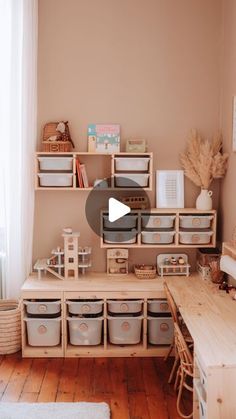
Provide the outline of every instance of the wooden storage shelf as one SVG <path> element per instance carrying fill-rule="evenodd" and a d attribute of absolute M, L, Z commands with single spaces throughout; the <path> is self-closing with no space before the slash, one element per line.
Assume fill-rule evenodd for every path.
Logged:
<path fill-rule="evenodd" d="M 163 209 L 153 208 L 148 210 L 133 210 L 127 215 L 137 215 L 138 216 L 135 228 L 137 232 L 136 243 L 128 243 L 120 241 L 109 243 L 105 242 L 104 233 L 117 233 L 115 234 L 131 232 L 131 237 L 133 237 L 131 228 L 120 227 L 120 233 L 118 228 L 114 224 L 114 229 L 104 227 L 104 217 L 107 217 L 109 211 L 105 210 L 101 210 L 101 219 L 100 223 L 101 229 L 100 248 L 115 248 L 119 247 L 132 248 L 161 248 L 165 249 L 182 248 L 212 248 L 216 247 L 216 235 L 217 215 L 216 210 L 204 211 L 193 208 L 175 209 Z M 175 217 L 172 228 L 168 229 L 161 229 L 160 227 L 150 228 L 142 227 L 142 216 L 146 215 L 155 216 L 172 215 Z M 180 216 L 187 216 L 189 215 L 194 215 L 195 217 L 208 216 L 212 217 L 209 228 L 199 229 L 193 227 L 188 230 L 180 227 Z M 174 233 L 173 242 L 169 244 L 161 243 L 143 243 L 141 236 L 142 232 L 151 232 L 158 235 L 166 231 L 166 232 Z M 199 234 L 207 233 L 212 233 L 209 243 L 204 244 L 191 242 L 191 243 L 180 243 L 180 233 L 186 233 L 186 230 L 197 240 L 199 240 Z"/>
<path fill-rule="evenodd" d="M 165 356 L 169 347 L 157 346 L 150 347 L 147 343 L 147 300 L 155 298 L 165 299 L 165 293 L 163 287 L 163 279 L 160 278 L 151 280 L 138 280 L 133 273 L 125 276 L 115 277 L 109 276 L 104 273 L 93 273 L 87 274 L 77 281 L 63 281 L 55 279 L 52 275 L 47 274 L 39 281 L 36 274 L 31 275 L 25 282 L 22 288 L 22 357 L 102 357 L 107 356 L 111 357 L 116 356 L 120 357 L 135 356 Z M 24 300 L 31 299 L 51 299 L 54 298 L 61 300 L 61 316 L 62 320 L 61 331 L 61 345 L 53 347 L 40 347 L 30 346 L 27 341 L 27 334 L 24 316 L 26 315 L 25 310 Z M 102 317 L 104 318 L 102 344 L 95 346 L 72 345 L 69 341 L 67 316 L 68 314 L 66 301 L 73 299 L 102 299 L 104 302 L 103 313 Z M 143 313 L 141 341 L 138 345 L 127 344 L 121 345 L 111 344 L 109 341 L 107 319 L 107 299 L 143 299 Z"/>
<path fill-rule="evenodd" d="M 91 191 L 93 188 L 93 182 L 97 179 L 109 179 L 111 184 L 108 188 L 97 189 L 102 191 L 127 190 L 137 191 L 140 188 L 128 187 L 115 187 L 115 176 L 121 172 L 116 172 L 115 168 L 114 159 L 118 157 L 125 158 L 149 158 L 148 170 L 145 172 L 141 172 L 141 174 L 148 174 L 148 186 L 141 188 L 145 190 L 152 190 L 152 179 L 153 175 L 152 162 L 153 157 L 152 153 L 126 153 L 124 152 L 111 154 L 101 153 L 79 152 L 63 152 L 58 153 L 42 152 L 37 152 L 35 158 L 35 190 L 48 190 L 50 191 L 59 190 L 63 191 L 67 190 L 75 191 Z M 54 173 L 50 170 L 40 170 L 39 159 L 42 157 L 50 157 L 54 158 L 59 157 L 67 157 L 72 158 L 73 163 L 70 171 L 60 173 L 65 174 L 73 174 L 73 180 L 71 186 L 40 186 L 39 175 L 41 174 Z M 79 187 L 77 182 L 76 163 L 76 158 L 79 158 L 81 163 L 85 164 L 90 186 L 88 187 Z M 60 170 L 53 172 L 59 174 Z M 96 165 L 94 165 L 94 158 L 96 161 Z M 134 173 L 140 173 L 139 171 Z"/>

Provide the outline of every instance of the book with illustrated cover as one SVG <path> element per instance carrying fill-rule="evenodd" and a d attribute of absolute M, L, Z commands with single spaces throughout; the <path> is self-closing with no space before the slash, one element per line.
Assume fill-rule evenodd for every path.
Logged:
<path fill-rule="evenodd" d="M 115 153 L 120 151 L 120 124 L 88 124 L 88 152 L 106 153 L 108 154 Z"/>

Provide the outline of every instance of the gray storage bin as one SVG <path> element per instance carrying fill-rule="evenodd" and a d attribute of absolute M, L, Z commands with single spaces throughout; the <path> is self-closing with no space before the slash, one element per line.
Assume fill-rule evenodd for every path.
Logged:
<path fill-rule="evenodd" d="M 72 171 L 73 169 L 73 157 L 56 157 L 58 156 L 49 157 L 43 156 L 45 157 L 38 157 L 39 164 L 40 170 L 45 171 Z"/>
<path fill-rule="evenodd" d="M 209 228 L 211 224 L 212 219 L 214 218 L 213 215 L 201 215 L 197 214 L 195 215 L 181 215 L 179 216 L 180 222 L 180 227 L 183 228 L 196 229 Z"/>
<path fill-rule="evenodd" d="M 198 244 L 196 245 L 203 244 L 208 244 L 212 241 L 211 240 L 213 233 L 212 231 L 200 232 L 201 231 L 191 232 L 184 231 L 179 233 L 179 242 L 182 244 Z"/>
<path fill-rule="evenodd" d="M 24 305 L 26 306 L 26 310 L 27 314 L 40 316 L 49 315 L 60 314 L 61 308 L 61 301 L 59 300 L 52 301 L 48 300 L 34 301 L 27 300 L 29 301 L 24 301 Z"/>
<path fill-rule="evenodd" d="M 24 318 L 27 328 L 28 344 L 31 346 L 39 346 L 37 347 L 46 346 L 56 346 L 60 344 L 61 328 L 61 318 L 48 319 Z"/>
<path fill-rule="evenodd" d="M 170 313 L 170 309 L 168 303 L 166 299 L 154 299 L 152 300 L 148 300 L 148 312 L 153 313 L 161 313 L 159 314 L 166 313 Z"/>
<path fill-rule="evenodd" d="M 199 419 L 207 419 L 207 408 L 206 397 L 206 393 L 204 388 L 201 383 L 200 379 L 194 378 L 194 387 L 196 391 L 199 405 Z"/>
<path fill-rule="evenodd" d="M 103 317 L 93 318 L 85 318 L 67 317 L 69 328 L 69 337 L 71 345 L 77 345 L 79 346 L 86 345 L 90 346 L 95 345 L 100 345 L 102 337 L 102 333 Z"/>
<path fill-rule="evenodd" d="M 142 215 L 141 220 L 142 218 L 142 227 L 145 228 L 149 229 L 150 228 L 173 228 L 174 224 L 174 221 L 176 217 L 175 215 L 153 215 L 150 214 L 146 215 Z"/>
<path fill-rule="evenodd" d="M 109 341 L 113 344 L 123 345 L 126 344 L 138 344 L 141 340 L 141 336 L 143 316 L 135 317 L 128 316 L 126 317 L 115 317 L 107 316 L 108 322 Z"/>
<path fill-rule="evenodd" d="M 129 230 L 131 231 L 104 231 L 104 242 L 107 243 L 114 244 L 118 243 L 127 244 L 131 244 L 136 243 L 137 239 L 137 236 L 136 231 Z"/>
<path fill-rule="evenodd" d="M 173 319 L 170 317 L 153 317 L 149 316 L 148 319 L 148 339 L 149 343 L 156 345 L 168 345 L 172 343 L 174 334 L 174 328 Z"/>
<path fill-rule="evenodd" d="M 141 234 L 141 239 L 142 243 L 147 244 L 170 244 L 174 242 L 174 240 L 175 232 L 173 231 L 142 231 Z"/>
<path fill-rule="evenodd" d="M 104 215 L 106 216 L 103 216 L 104 222 L 104 228 L 111 229 L 131 229 L 136 227 L 137 220 L 138 216 L 136 215 L 128 215 L 124 216 L 117 220 L 113 222 L 110 222 L 108 216 Z"/>
<path fill-rule="evenodd" d="M 143 300 L 107 300 L 108 307 L 108 311 L 111 313 L 115 314 L 130 313 L 140 313 L 142 310 L 143 304 Z"/>
<path fill-rule="evenodd" d="M 73 185 L 73 174 L 61 173 L 42 173 L 38 174 L 40 187 L 41 186 L 50 187 L 69 187 Z"/>
<path fill-rule="evenodd" d="M 98 300 L 78 301 L 68 300 L 67 302 L 69 313 L 72 314 L 79 315 L 77 314 L 85 315 L 96 314 L 100 314 L 103 310 L 103 300 Z"/>

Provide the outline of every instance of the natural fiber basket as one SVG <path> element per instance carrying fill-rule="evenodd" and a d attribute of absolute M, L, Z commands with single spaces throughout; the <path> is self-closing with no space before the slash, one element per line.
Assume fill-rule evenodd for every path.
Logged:
<path fill-rule="evenodd" d="M 20 305 L 19 301 L 15 300 L 0 300 L 0 355 L 15 353 L 21 349 L 21 314 Z"/>
<path fill-rule="evenodd" d="M 72 141 L 59 141 L 61 140 L 55 141 L 47 141 L 48 138 L 52 136 L 57 135 L 57 137 L 60 133 L 56 130 L 58 123 L 59 122 L 52 122 L 45 124 L 43 131 L 42 151 L 45 152 L 71 152 L 72 148 Z M 70 137 L 69 130 L 68 126 L 67 129 L 67 136 Z"/>
<path fill-rule="evenodd" d="M 154 279 L 156 276 L 156 266 L 154 265 L 147 265 L 149 266 L 141 265 L 135 265 L 134 267 L 134 271 L 137 278 L 140 279 Z"/>

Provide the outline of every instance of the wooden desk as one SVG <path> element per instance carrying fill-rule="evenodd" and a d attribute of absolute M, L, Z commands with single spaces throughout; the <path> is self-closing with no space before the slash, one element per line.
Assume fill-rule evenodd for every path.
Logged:
<path fill-rule="evenodd" d="M 196 275 L 187 278 L 179 277 L 178 279 L 168 278 L 166 280 L 176 303 L 185 322 L 194 340 L 195 356 L 195 377 L 199 378 L 200 372 L 205 375 L 206 409 L 206 418 L 211 419 L 236 419 L 236 301 L 233 301 L 227 293 L 218 290 L 218 286 L 204 281 Z M 194 394 L 194 419 L 199 417 L 198 405 L 196 394 Z"/>

